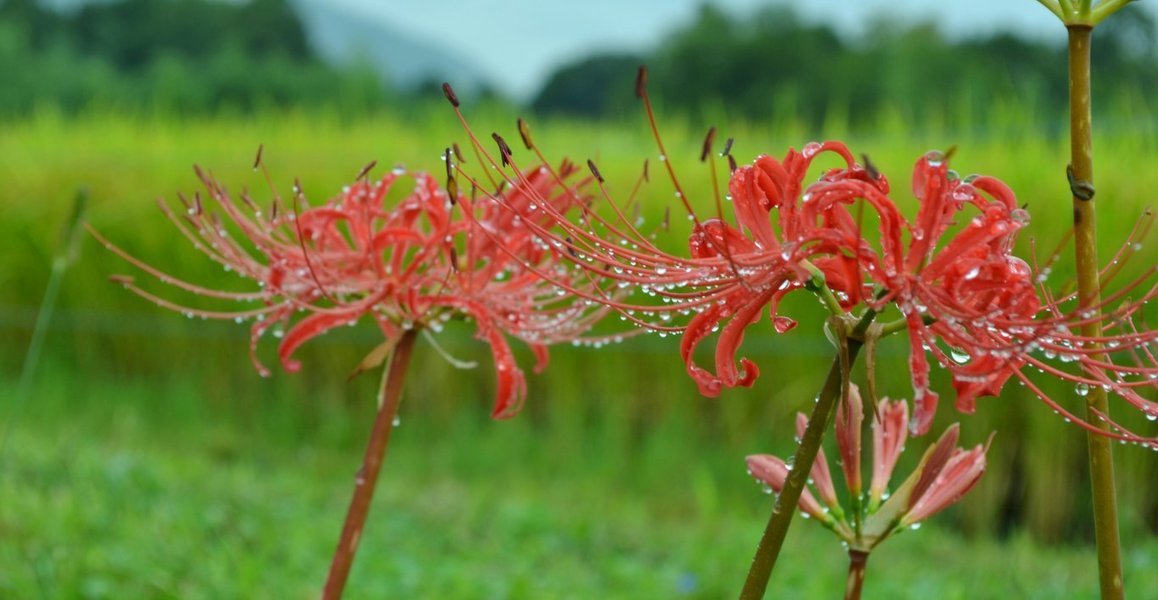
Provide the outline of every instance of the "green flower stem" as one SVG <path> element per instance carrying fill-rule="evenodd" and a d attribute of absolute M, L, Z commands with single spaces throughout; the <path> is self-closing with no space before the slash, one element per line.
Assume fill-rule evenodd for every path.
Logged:
<path fill-rule="evenodd" d="M 1092 125 L 1090 83 L 1090 56 L 1091 26 L 1071 25 L 1068 30 L 1071 124 L 1071 184 L 1074 189 L 1073 211 L 1079 307 L 1095 307 L 1100 305 L 1100 286 L 1096 239 L 1095 205 L 1093 195 Z M 1088 448 L 1093 494 L 1093 503 L 1101 595 L 1103 599 L 1122 599 L 1124 595 L 1114 470 L 1111 440 L 1105 436 L 1089 433 Z M 1107 432 L 1110 426 L 1100 416 L 1109 414 L 1107 394 L 1100 386 L 1093 386 L 1087 397 L 1087 420 Z M 1099 337 L 1103 334 L 1100 322 L 1093 320 L 1081 327 L 1081 335 L 1089 337 Z M 1105 354 L 1090 356 L 1094 361 L 1106 361 Z"/>
<path fill-rule="evenodd" d="M 863 551 L 850 549 L 849 554 L 850 562 L 845 594 L 845 600 L 860 600 L 869 554 Z"/>
<path fill-rule="evenodd" d="M 89 193 L 87 187 L 80 187 L 76 192 L 71 213 L 62 230 L 61 243 L 53 260 L 45 292 L 40 305 L 20 373 L 16 391 L 11 407 L 11 412 L 4 421 L 3 430 L 0 434 L 0 461 L 4 456 L 9 435 L 30 393 L 48 331 L 60 293 L 65 273 L 74 261 L 79 251 L 84 219 L 88 203 Z"/>
<path fill-rule="evenodd" d="M 770 518 L 759 544 L 739 598 L 743 600 L 759 600 L 763 598 L 770 578 L 793 516 L 817 455 L 824 433 L 832 419 L 835 407 L 847 375 L 841 368 L 845 358 L 838 350 L 816 402 L 792 462 L 793 466 L 783 488 L 777 496 Z M 877 314 L 870 309 L 862 317 L 847 340 L 847 363 L 850 367 L 863 345 L 863 336 Z"/>
<path fill-rule="evenodd" d="M 818 297 L 831 314 L 840 316 L 846 314 L 839 301 L 828 287 L 826 283 L 826 278 L 823 272 L 808 260 L 803 260 L 799 263 L 810 273 L 810 278 L 806 284 L 806 288 L 816 293 Z"/>
<path fill-rule="evenodd" d="M 366 450 L 362 466 L 355 478 L 355 488 L 323 592 L 322 600 L 336 600 L 341 598 L 368 514 L 376 483 L 386 451 L 400 402 L 403 384 L 417 334 L 416 330 L 412 329 L 403 333 L 393 350 L 392 356 L 384 370 L 379 390 L 378 412 Z"/>

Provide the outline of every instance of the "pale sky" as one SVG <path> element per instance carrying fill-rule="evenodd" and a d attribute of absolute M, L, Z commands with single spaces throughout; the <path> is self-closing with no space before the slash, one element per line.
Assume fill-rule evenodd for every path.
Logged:
<path fill-rule="evenodd" d="M 650 48 L 668 31 L 691 20 L 704 0 L 587 0 L 563 2 L 556 0 L 331 0 L 368 19 L 382 20 L 397 29 L 431 41 L 479 66 L 489 80 L 513 97 L 524 98 L 534 93 L 554 68 L 598 50 L 629 50 Z M 949 35 L 964 36 L 1009 29 L 1064 42 L 1065 31 L 1055 17 L 1035 0 L 800 0 L 792 3 L 806 20 L 830 22 L 841 31 L 857 34 L 863 33 L 864 23 L 878 15 L 905 13 L 904 19 L 936 21 Z M 712 4 L 741 15 L 768 3 L 768 0 L 708 0 Z"/>

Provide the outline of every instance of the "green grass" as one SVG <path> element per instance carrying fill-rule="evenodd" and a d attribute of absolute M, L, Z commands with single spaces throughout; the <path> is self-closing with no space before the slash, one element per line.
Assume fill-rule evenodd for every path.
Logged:
<path fill-rule="evenodd" d="M 40 389 L 41 406 L 16 431 L 0 472 L 0 596 L 15 598 L 310 598 L 318 593 L 348 498 L 363 419 L 350 413 L 330 426 L 349 429 L 328 443 L 310 436 L 293 442 L 237 425 L 232 415 L 197 414 L 203 400 L 179 380 L 151 387 L 96 380 L 77 398 L 75 382 L 59 382 Z M 601 440 L 599 433 L 576 447 L 517 421 L 482 425 L 464 418 L 448 426 L 412 404 L 397 434 L 351 580 L 348 598 L 729 598 L 738 588 L 769 502 L 737 465 L 709 473 L 696 464 L 653 464 L 644 474 L 662 479 L 642 486 L 592 469 L 590 460 L 578 455 Z M 966 538 L 934 524 L 888 541 L 871 559 L 865 597 L 914 598 L 1095 598 L 1096 576 L 1087 547 L 1047 547 L 1020 535 L 1002 542 Z M 782 563 L 772 582 L 777 597 L 826 598 L 839 596 L 847 563 L 835 537 L 803 520 L 792 531 Z M 1127 583 L 1135 595 L 1158 587 L 1158 541 L 1151 538 L 1127 549 Z M 717 478 L 746 485 L 746 494 L 718 494 Z M 158 414 L 148 408 L 159 401 L 170 405 Z M 71 419 L 57 419 L 57 410 L 70 412 Z"/>
<path fill-rule="evenodd" d="M 257 145 L 282 191 L 298 176 L 313 199 L 327 198 L 369 161 L 437 170 L 442 147 L 463 136 L 445 110 L 353 120 L 329 112 L 181 120 L 159 115 L 88 115 L 70 120 L 46 111 L 27 121 L 0 123 L 0 423 L 13 431 L 0 460 L 0 597 L 314 597 L 323 579 L 369 424 L 374 376 L 345 383 L 345 375 L 378 340 L 370 327 L 333 332 L 302 349 L 303 372 L 261 380 L 247 364 L 247 329 L 230 323 L 191 321 L 163 311 L 106 282 L 107 275 L 132 270 L 89 239 L 65 279 L 30 400 L 19 412 L 10 400 L 74 190 L 89 186 L 91 222 L 134 253 L 173 273 L 210 285 L 238 285 L 175 237 L 152 201 L 197 189 L 190 164 L 206 165 L 233 188 L 266 189 L 250 168 Z M 488 421 L 494 383 L 487 349 L 459 324 L 439 336 L 451 353 L 483 363 L 476 371 L 457 371 L 420 343 L 382 485 L 352 579 L 351 597 L 551 598 L 644 597 L 734 597 L 770 506 L 742 469 L 745 453 L 789 451 L 793 413 L 813 397 L 833 351 L 819 335 L 815 302 L 804 297 L 784 305 L 803 325 L 787 337 L 749 334 L 743 352 L 763 367 L 757 386 L 707 401 L 696 394 L 671 340 L 647 337 L 596 352 L 567 347 L 553 350 L 550 370 L 531 379 L 528 407 L 514 422 Z M 1093 597 L 1097 582 L 1089 530 L 1084 436 L 1013 385 L 962 422 L 962 443 L 975 444 L 997 429 L 988 474 L 963 503 L 921 530 L 889 542 L 871 561 L 865 597 Z M 960 133 L 889 122 L 848 142 L 854 151 L 868 153 L 905 199 L 911 163 L 925 150 L 957 144 L 956 168 L 996 175 L 1010 184 L 1034 213 L 1033 231 L 1049 249 L 1069 225 L 1063 140 L 1018 126 L 1018 111 L 998 106 L 995 130 Z M 1135 118 L 1136 128 L 1103 131 L 1097 142 L 1103 252 L 1114 249 L 1158 186 L 1156 121 Z M 649 204 L 654 219 L 671 196 L 642 121 L 599 126 L 562 122 L 535 126 L 535 138 L 551 155 L 594 156 L 616 195 L 629 190 L 645 156 L 653 156 Z M 1157 589 L 1158 464 L 1153 453 L 1129 447 L 1117 453 L 1129 591 Z M 846 567 L 840 547 L 824 531 L 797 524 L 772 584 L 782 597 L 837 597 Z M 798 146 L 815 136 L 787 118 L 778 123 L 724 126 L 740 157 Z M 679 121 L 665 124 L 669 151 L 692 197 L 711 202 L 698 156 L 701 132 Z M 880 384 L 892 396 L 908 396 L 904 343 L 888 339 L 881 349 Z M 484 109 L 471 117 L 482 136 L 497 128 L 515 140 L 512 115 Z M 1043 381 L 1062 401 L 1079 402 L 1070 389 Z M 959 419 L 946 393 L 940 423 Z"/>

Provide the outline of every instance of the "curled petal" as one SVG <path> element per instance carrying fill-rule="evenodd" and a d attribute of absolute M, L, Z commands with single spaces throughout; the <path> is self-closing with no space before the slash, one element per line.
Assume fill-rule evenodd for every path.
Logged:
<path fill-rule="evenodd" d="M 719 395 L 722 385 L 721 380 L 706 370 L 695 364 L 693 354 L 700 342 L 710 334 L 721 318 L 722 309 L 718 306 L 714 306 L 696 315 L 685 328 L 681 342 L 681 354 L 686 366 L 687 372 L 697 384 L 701 394 L 708 397 L 715 397 Z"/>
<path fill-rule="evenodd" d="M 920 316 L 915 312 L 910 312 L 906 317 L 909 327 L 908 335 L 910 342 L 910 370 L 914 394 L 914 412 L 910 428 L 914 435 L 922 435 L 930 429 L 936 410 L 938 395 L 930 389 L 929 374 L 929 366 L 925 353 L 924 342 L 922 336 L 925 326 Z"/>
<path fill-rule="evenodd" d="M 758 367 L 747 358 L 740 359 L 741 371 L 736 368 L 734 361 L 747 326 L 758 320 L 765 304 L 771 299 L 775 292 L 770 290 L 751 299 L 735 313 L 720 334 L 716 350 L 716 361 L 717 375 L 723 384 L 730 387 L 739 386 L 750 387 L 758 375 Z"/>
<path fill-rule="evenodd" d="M 481 322 L 478 334 L 480 339 L 484 339 L 490 344 L 495 365 L 496 375 L 496 400 L 491 416 L 495 419 L 507 419 L 516 415 L 522 407 L 527 393 L 526 383 L 524 374 L 518 367 L 512 352 L 500 330 L 491 326 L 484 326 Z"/>
<path fill-rule="evenodd" d="M 283 368 L 289 372 L 297 372 L 301 366 L 300 362 L 291 358 L 296 349 L 307 341 L 336 327 L 349 324 L 357 320 L 359 313 L 314 313 L 296 323 L 285 336 L 279 346 L 278 352 Z"/>

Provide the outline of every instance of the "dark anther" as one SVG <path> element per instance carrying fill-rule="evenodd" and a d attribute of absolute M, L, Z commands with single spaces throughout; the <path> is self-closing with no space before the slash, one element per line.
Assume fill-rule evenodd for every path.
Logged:
<path fill-rule="evenodd" d="M 459 269 L 457 252 L 454 246 L 452 246 L 449 249 L 450 266 L 456 273 Z"/>
<path fill-rule="evenodd" d="M 367 177 L 372 169 L 377 165 L 377 161 L 372 161 L 362 168 L 355 179 L 362 179 Z"/>
<path fill-rule="evenodd" d="M 442 89 L 445 96 L 452 105 L 453 107 L 457 108 L 461 105 L 457 97 L 449 83 L 442 83 Z"/>
<path fill-rule="evenodd" d="M 731 154 L 731 150 L 734 142 L 734 138 L 729 137 L 726 141 L 722 155 L 727 156 Z"/>
<path fill-rule="evenodd" d="M 270 221 L 272 222 L 277 220 L 280 212 L 280 203 L 276 199 L 271 203 L 270 216 Z"/>
<path fill-rule="evenodd" d="M 866 171 L 873 180 L 879 180 L 881 176 L 880 172 L 873 163 L 867 154 L 862 154 L 861 157 Z"/>
<path fill-rule="evenodd" d="M 635 85 L 636 96 L 642 99 L 645 95 L 647 80 L 647 69 L 646 65 L 641 65 L 638 70 Z"/>
<path fill-rule="evenodd" d="M 665 207 L 665 211 L 663 220 L 661 224 L 661 229 L 665 231 L 669 230 L 670 222 L 670 207 Z"/>
<path fill-rule="evenodd" d="M 736 161 L 733 155 L 729 154 L 727 156 L 729 164 L 730 172 L 734 173 L 738 170 L 738 166 Z"/>
<path fill-rule="evenodd" d="M 595 164 L 591 159 L 587 159 L 587 165 L 591 172 L 600 183 L 604 183 L 604 179 Z"/>
<path fill-rule="evenodd" d="M 261 165 L 262 159 L 263 149 L 264 145 L 260 144 L 256 154 L 255 160 L 253 166 L 254 169 L 257 169 Z"/>
<path fill-rule="evenodd" d="M 459 194 L 457 180 L 452 176 L 448 176 L 446 186 L 449 202 L 453 205 L 457 205 L 457 198 Z"/>
<path fill-rule="evenodd" d="M 444 150 L 444 159 L 446 174 L 448 180 L 454 177 L 454 165 L 451 159 L 451 150 L 449 147 Z"/>
<path fill-rule="evenodd" d="M 572 237 L 568 236 L 564 238 L 566 243 L 568 253 L 574 258 L 578 258 L 578 254 L 573 247 L 573 242 Z"/>
<path fill-rule="evenodd" d="M 466 162 L 459 146 L 456 141 L 451 147 L 453 150 L 454 155 L 457 160 L 459 164 L 465 164 Z"/>
<path fill-rule="evenodd" d="M 1091 182 L 1077 179 L 1072 165 L 1067 165 L 1066 172 L 1067 178 L 1073 197 L 1085 201 L 1093 200 L 1095 193 L 1095 188 Z"/>
<path fill-rule="evenodd" d="M 532 150 L 534 146 L 531 137 L 529 129 L 524 119 L 518 117 L 517 122 L 517 126 L 523 142 L 527 150 Z"/>
<path fill-rule="evenodd" d="M 116 283 L 122 285 L 130 285 L 134 284 L 134 278 L 130 276 L 124 275 L 112 275 L 108 278 L 110 282 Z"/>
<path fill-rule="evenodd" d="M 716 133 L 716 129 L 713 125 L 708 131 L 705 137 L 702 148 L 700 158 L 701 162 L 705 162 L 710 154 Z"/>
<path fill-rule="evenodd" d="M 1027 202 L 1020 207 L 1023 210 L 1028 210 L 1029 203 Z"/>
<path fill-rule="evenodd" d="M 650 181 L 649 176 L 649 160 L 645 159 L 643 166 L 643 179 L 646 183 Z"/>
<path fill-rule="evenodd" d="M 498 146 L 502 161 L 502 166 L 507 167 L 509 164 L 509 159 L 512 153 L 512 152 L 509 146 L 502 137 L 497 133 L 492 133 L 492 137 Z"/>
<path fill-rule="evenodd" d="M 957 150 L 957 146 L 953 145 L 946 150 L 943 155 L 943 161 L 947 162 L 954 156 Z"/>

